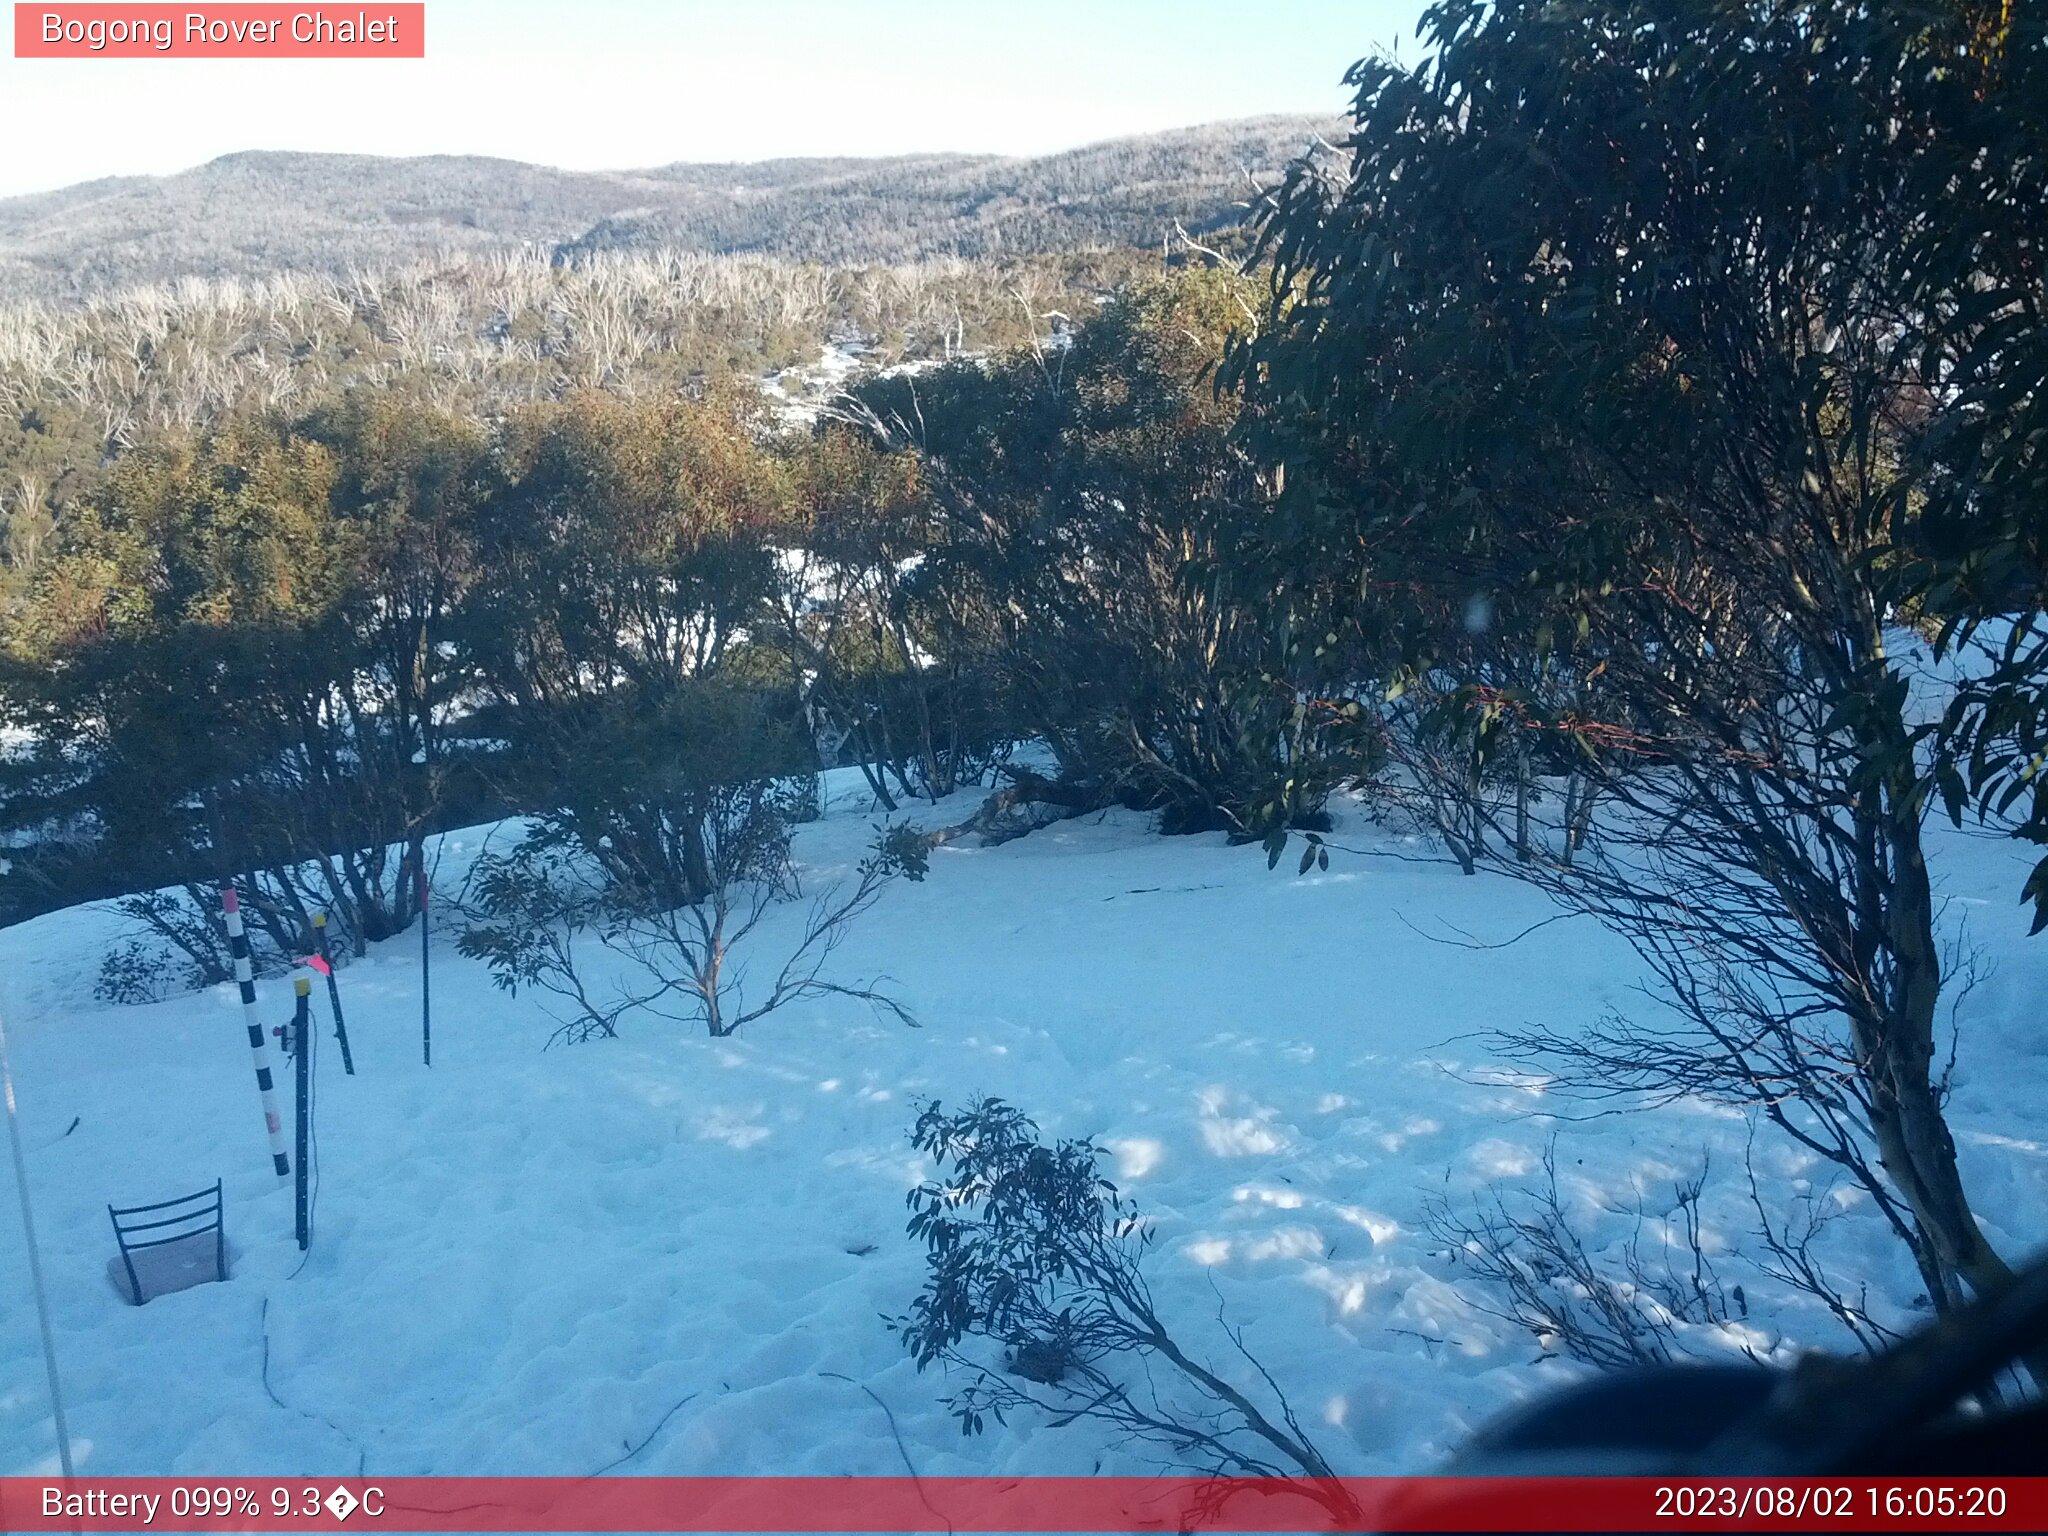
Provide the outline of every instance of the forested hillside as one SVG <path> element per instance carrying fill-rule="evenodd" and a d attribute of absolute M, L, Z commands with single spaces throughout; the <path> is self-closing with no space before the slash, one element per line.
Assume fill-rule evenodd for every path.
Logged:
<path fill-rule="evenodd" d="M 239 412 L 299 414 L 365 387 L 482 415 L 594 386 L 637 397 L 693 391 L 738 375 L 751 387 L 773 373 L 814 363 L 829 338 L 839 337 L 875 366 L 1022 346 L 1083 314 L 1136 271 L 1160 265 L 1159 254 L 1116 249 L 1000 261 L 951 259 L 835 267 L 762 256 L 714 256 L 674 250 L 595 252 L 565 263 L 531 252 L 453 254 L 336 278 L 312 272 L 141 286 L 72 306 L 26 303 L 0 307 L 0 611 L 30 583 L 70 511 L 130 448 L 166 433 L 202 431 Z"/>
<path fill-rule="evenodd" d="M 336 275 L 451 252 L 566 251 L 658 247 L 710 253 L 748 252 L 844 264 L 954 256 L 1018 256 L 1098 245 L 1158 245 L 1178 221 L 1197 233 L 1240 222 L 1255 185 L 1276 183 L 1289 160 L 1334 125 L 1310 118 L 1274 117 L 1122 139 L 1040 159 L 930 154 L 881 160 L 804 159 L 748 164 L 677 164 L 641 171 L 576 172 L 479 157 L 378 158 L 361 156 L 258 152 L 235 154 L 167 178 L 116 178 L 0 202 L 0 298 L 74 299 L 124 286 L 188 277 L 262 276 L 282 271 Z"/>
<path fill-rule="evenodd" d="M 833 262 L 915 259 L 935 254 L 1000 257 L 1099 245 L 1161 245 L 1177 224 L 1198 235 L 1241 223 L 1258 190 L 1277 184 L 1287 165 L 1320 136 L 1338 137 L 1339 125 L 1310 118 L 1273 117 L 1111 141 L 1033 160 L 934 156 L 882 161 L 797 161 L 758 166 L 673 166 L 650 174 L 688 191 L 687 204 L 609 215 L 573 245 L 578 249 L 665 244 L 725 251 L 759 251 Z"/>

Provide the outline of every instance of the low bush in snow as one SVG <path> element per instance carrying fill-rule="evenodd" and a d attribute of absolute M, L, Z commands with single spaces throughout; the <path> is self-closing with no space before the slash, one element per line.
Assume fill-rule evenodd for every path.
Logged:
<path fill-rule="evenodd" d="M 121 940 L 103 955 L 93 992 L 100 1000 L 124 1005 L 155 1002 L 177 990 L 195 990 L 233 980 L 234 970 L 226 924 L 217 891 L 201 884 L 147 892 L 118 899 L 109 906 L 132 924 L 137 936 Z M 280 974 L 291 967 L 296 933 L 310 932 L 310 917 L 285 911 L 269 898 L 270 888 L 245 877 L 242 886 L 252 966 L 257 975 Z"/>
<path fill-rule="evenodd" d="M 1045 1144 L 1031 1118 L 992 1097 L 950 1114 L 936 1101 L 923 1108 L 912 1133 L 913 1143 L 937 1164 L 939 1176 L 910 1192 L 908 1233 L 926 1244 L 926 1282 L 905 1315 L 892 1321 L 920 1369 L 937 1362 L 964 1374 L 967 1383 L 946 1400 L 968 1435 L 1021 1409 L 1038 1408 L 1056 1425 L 1088 1418 L 1132 1438 L 1165 1445 L 1179 1456 L 1217 1474 L 1325 1479 L 1334 1475 L 1268 1374 L 1232 1334 L 1232 1342 L 1274 1407 L 1270 1415 L 1244 1391 L 1185 1352 L 1159 1315 L 1140 1266 L 1150 1234 L 1132 1204 L 1098 1171 L 1102 1150 L 1086 1139 Z M 1150 1368 L 1169 1365 L 1182 1391 L 1168 1394 Z M 1342 1491 L 1310 1486 L 1309 1497 L 1342 1502 Z"/>
<path fill-rule="evenodd" d="M 850 879 L 833 884 L 814 899 L 766 988 L 749 984 L 750 940 L 775 905 L 799 897 L 797 871 L 790 855 L 791 818 L 807 801 L 786 806 L 771 789 L 758 784 L 713 792 L 692 831 L 692 855 L 706 882 L 695 900 L 676 900 L 656 885 L 617 878 L 617 861 L 591 859 L 566 816 L 541 817 L 511 854 L 479 860 L 472 908 L 479 918 L 458 939 L 460 952 L 489 964 L 494 985 L 515 995 L 521 987 L 537 988 L 571 1005 L 550 1043 L 614 1037 L 620 1019 L 634 1013 L 702 1024 L 713 1038 L 725 1036 L 802 996 L 853 997 L 904 1023 L 915 1023 L 909 1012 L 875 981 L 840 981 L 823 975 L 827 962 L 893 879 L 924 877 L 926 847 L 909 826 L 879 827 L 873 845 Z M 662 868 L 680 868 L 682 831 L 673 817 L 643 817 L 641 850 L 663 848 Z M 588 977 L 577 950 L 587 935 L 623 964 L 606 985 Z"/>

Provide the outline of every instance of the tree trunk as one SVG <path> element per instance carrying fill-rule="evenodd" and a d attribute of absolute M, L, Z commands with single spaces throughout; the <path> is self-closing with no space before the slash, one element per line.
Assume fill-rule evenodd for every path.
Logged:
<path fill-rule="evenodd" d="M 1474 872 L 1478 861 L 1485 856 L 1485 841 L 1482 802 L 1483 764 L 1482 751 L 1476 735 L 1470 750 L 1469 762 L 1464 789 L 1465 799 L 1463 807 L 1468 828 L 1467 854 L 1459 860 L 1468 874 Z"/>
<path fill-rule="evenodd" d="M 1583 793 L 1584 776 L 1575 765 L 1567 778 L 1562 807 L 1562 842 L 1560 857 L 1561 866 L 1568 870 L 1574 867 L 1577 845 L 1577 820 L 1579 801 Z"/>
<path fill-rule="evenodd" d="M 1591 775 L 1575 770 L 1573 781 L 1577 794 L 1566 820 L 1566 863 L 1568 868 L 1576 852 L 1585 846 L 1591 835 L 1592 820 L 1597 798 L 1597 780 Z"/>
<path fill-rule="evenodd" d="M 1003 819 L 1011 812 L 1027 803 L 1055 806 L 1063 819 L 1081 815 L 1107 805 L 1109 797 L 1100 786 L 1053 781 L 1031 774 L 1020 774 L 1013 784 L 988 796 L 973 816 L 960 823 L 923 834 L 927 847 L 938 847 L 971 835 L 980 835 L 986 845 L 1008 840 L 1003 834 Z"/>
<path fill-rule="evenodd" d="M 1515 729 L 1516 814 L 1516 858 L 1523 864 L 1530 863 L 1533 856 L 1530 839 L 1530 820 L 1529 816 L 1530 788 L 1529 758 L 1525 731 L 1519 722 Z"/>
<path fill-rule="evenodd" d="M 1882 1164 L 1899 1187 L 1944 1272 L 1959 1279 L 1980 1295 L 2009 1283 L 2013 1272 L 1982 1235 L 1961 1181 L 1954 1146 L 1934 1079 L 1935 1021 L 1943 977 L 1934 927 L 1934 904 L 1923 852 L 1918 798 L 1902 772 L 1885 786 L 1883 815 L 1877 830 L 1889 864 L 1885 908 L 1886 941 L 1895 969 L 1887 1009 L 1858 1032 L 1872 1093 L 1872 1121 Z M 1932 1298 L 1943 1306 L 1955 1297 Z"/>

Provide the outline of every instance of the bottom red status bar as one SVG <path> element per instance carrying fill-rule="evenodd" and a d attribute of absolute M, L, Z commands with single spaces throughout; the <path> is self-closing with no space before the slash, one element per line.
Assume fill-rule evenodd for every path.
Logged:
<path fill-rule="evenodd" d="M 2048 1531 L 2048 1477 L 1973 1479 L 1390 1478 L 1386 1479 L 862 1478 L 108 1478 L 0 1479 L 0 1532 L 120 1531 L 635 1532 L 1160 1532 L 1164 1531 L 1521 1532 L 1693 1530 Z"/>

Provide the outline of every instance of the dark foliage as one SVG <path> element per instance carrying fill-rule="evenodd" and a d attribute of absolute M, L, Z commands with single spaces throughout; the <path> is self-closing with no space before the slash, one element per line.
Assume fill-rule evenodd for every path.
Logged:
<path fill-rule="evenodd" d="M 1975 290 L 1980 260 L 1942 242 L 1946 266 L 1901 265 L 1950 214 L 1946 186 L 1970 188 L 1965 227 L 2026 242 L 2040 212 L 2005 200 L 2041 174 L 2010 87 L 2039 68 L 2039 27 L 1973 4 L 1523 3 L 1436 6 L 1426 63 L 1360 62 L 1349 164 L 1304 163 L 1277 197 L 1262 233 L 1272 264 L 1266 324 L 1235 351 L 1229 375 L 1249 391 L 1248 428 L 1287 469 L 1251 579 L 1291 594 L 1353 667 L 1425 702 L 1403 765 L 1449 814 L 1435 820 L 1471 868 L 1498 812 L 1484 770 L 1507 757 L 1525 784 L 1532 739 L 1554 738 L 1573 759 L 1598 856 L 1515 832 L 1513 868 L 1626 934 L 1650 964 L 1684 1024 L 1656 1050 L 1643 1029 L 1555 1046 L 1591 1091 L 1669 1082 L 1747 1103 L 1866 1183 L 1911 1248 L 1938 1305 L 2011 1279 L 1970 1209 L 1943 1114 L 1940 998 L 1954 966 L 1941 947 L 1922 834 L 1931 783 L 1960 794 L 1958 761 L 1917 714 L 1894 628 L 1938 593 L 1911 552 L 1938 477 L 1926 453 L 1949 413 L 1981 409 L 1946 389 L 1953 353 L 1928 282 Z M 2015 290 L 1987 300 L 2012 332 L 2026 332 L 2026 297 Z M 2038 256 L 1998 255 L 2038 286 Z"/>
<path fill-rule="evenodd" d="M 913 1144 L 937 1164 L 940 1177 L 911 1192 L 909 1234 L 926 1247 L 927 1283 L 895 1326 L 920 1368 L 942 1363 L 969 1378 L 947 1401 L 967 1434 L 1029 1407 L 1044 1412 L 1055 1425 L 1091 1419 L 1216 1473 L 1307 1479 L 1308 1495 L 1352 1515 L 1341 1491 L 1314 1486 L 1332 1473 L 1273 1382 L 1232 1333 L 1231 1342 L 1259 1383 L 1247 1391 L 1187 1355 L 1158 1315 L 1140 1267 L 1148 1232 L 1135 1210 L 1097 1168 L 1102 1151 L 1084 1139 L 1045 1144 L 1034 1121 L 1003 1101 L 983 1098 L 950 1115 L 935 1101 L 923 1107 L 912 1133 Z M 1180 1391 L 1164 1393 L 1146 1368 L 1153 1360 L 1169 1368 Z M 1248 1392 L 1266 1392 L 1277 1407 L 1270 1418 Z"/>

